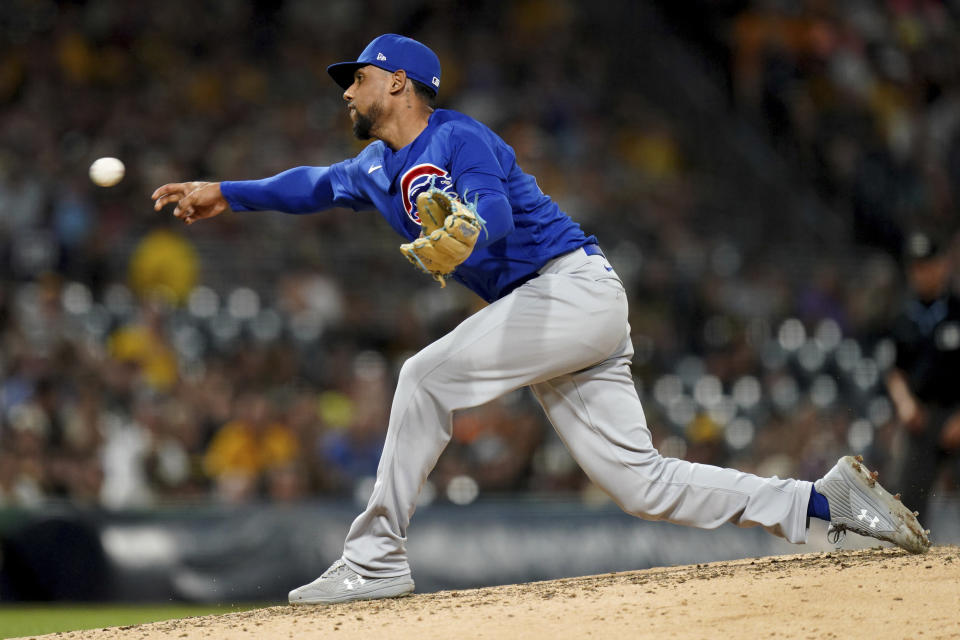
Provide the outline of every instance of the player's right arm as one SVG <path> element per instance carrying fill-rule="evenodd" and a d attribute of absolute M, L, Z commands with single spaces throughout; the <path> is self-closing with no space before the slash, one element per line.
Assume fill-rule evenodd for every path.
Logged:
<path fill-rule="evenodd" d="M 916 338 L 911 322 L 903 314 L 896 319 L 890 333 L 895 347 L 895 359 L 884 380 L 888 394 L 894 406 L 898 420 L 908 431 L 919 434 L 925 430 L 927 422 L 927 412 L 911 385 L 908 373 L 916 367 Z"/>
<path fill-rule="evenodd" d="M 159 212 L 166 204 L 177 203 L 173 215 L 189 224 L 201 219 L 213 217 L 229 209 L 229 205 L 222 195 L 220 187 L 221 183 L 192 181 L 194 182 L 170 183 L 162 186 L 155 190 L 151 197 L 154 201 L 154 209 Z"/>
<path fill-rule="evenodd" d="M 177 203 L 173 215 L 189 224 L 198 220 L 213 217 L 225 211 L 256 211 L 269 210 L 297 214 L 321 211 L 336 206 L 348 206 L 356 209 L 364 204 L 348 189 L 343 188 L 344 179 L 353 163 L 349 161 L 330 167 L 297 167 L 265 179 L 238 181 L 170 183 L 159 188 L 153 194 L 155 210 L 159 210 L 168 203 Z M 334 171 L 339 171 L 341 177 L 337 182 L 340 188 L 334 189 Z"/>
<path fill-rule="evenodd" d="M 899 421 L 910 431 L 916 433 L 922 433 L 926 426 L 926 412 L 910 388 L 906 375 L 900 369 L 892 368 L 886 376 L 885 381 L 889 395 L 893 402 Z"/>

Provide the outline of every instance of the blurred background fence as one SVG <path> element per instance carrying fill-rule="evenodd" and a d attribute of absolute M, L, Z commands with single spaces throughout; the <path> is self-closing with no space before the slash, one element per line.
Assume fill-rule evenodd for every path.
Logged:
<path fill-rule="evenodd" d="M 328 212 L 306 217 L 259 212 L 229 215 L 187 229 L 152 211 L 149 193 L 168 180 L 259 178 L 299 164 L 326 165 L 358 152 L 339 93 L 324 71 L 326 64 L 354 56 L 376 33 L 401 32 L 423 40 L 439 53 L 445 74 L 440 104 L 474 115 L 502 134 L 543 189 L 600 241 L 630 295 L 635 378 L 656 444 L 664 454 L 769 475 L 816 479 L 841 453 L 862 453 L 886 475 L 902 464 L 903 436 L 882 380 L 897 356 L 887 328 L 906 293 L 900 256 L 905 234 L 916 228 L 936 228 L 948 245 L 954 237 L 960 166 L 960 5 L 951 1 L 694 0 L 679 2 L 487 1 L 163 2 L 7 0 L 0 7 L 0 493 L 5 598 L 62 597 L 70 577 L 58 587 L 26 587 L 16 565 L 44 555 L 43 539 L 81 545 L 62 562 L 122 581 L 104 597 L 138 592 L 116 565 L 130 539 L 146 558 L 172 547 L 178 562 L 190 557 L 177 598 L 237 597 L 221 585 L 239 583 L 246 557 L 265 557 L 284 570 L 249 574 L 274 596 L 323 568 L 372 482 L 396 373 L 405 358 L 477 308 L 481 302 L 464 290 L 438 288 L 399 258 L 397 238 L 376 213 Z M 562 500 L 564 522 L 581 521 L 657 551 L 627 564 L 710 559 L 660 555 L 704 544 L 703 532 L 668 531 L 614 514 L 576 466 L 527 392 L 457 415 L 454 436 L 425 490 L 417 538 L 440 544 L 469 517 L 480 538 Z M 577 566 L 571 533 L 558 543 L 556 573 L 496 566 L 502 576 L 535 577 L 620 567 L 609 556 Z M 85 176 L 91 160 L 108 154 L 125 160 L 128 176 L 116 188 L 96 188 Z M 460 584 L 422 552 L 414 551 L 420 586 Z M 780 548 L 757 531 L 716 538 L 763 552 Z M 950 500 L 933 501 L 930 517 L 952 532 Z M 937 481 L 936 496 L 953 495 L 958 477 L 955 464 Z M 494 579 L 479 564 L 463 575 L 466 584 Z M 222 568 L 217 587 L 203 573 L 205 563 Z M 164 534 L 138 532 L 140 517 Z M 337 540 L 318 552 L 310 539 Z"/>
<path fill-rule="evenodd" d="M 316 501 L 291 505 L 262 504 L 227 507 L 182 507 L 136 511 L 109 511 L 68 508 L 48 508 L 21 513 L 6 511 L 0 524 L 0 548 L 4 561 L 0 575 L 0 601 L 139 602 L 184 602 L 203 603 L 284 602 L 291 587 L 312 581 L 341 555 L 343 540 L 359 506 L 350 502 Z M 731 525 L 709 531 L 632 518 L 609 503 L 585 507 L 582 502 L 568 499 L 514 496 L 508 499 L 479 501 L 468 508 L 447 504 L 432 505 L 418 511 L 408 546 L 418 592 L 470 588 L 603 573 L 786 554 L 832 551 L 823 521 L 813 521 L 807 545 L 792 545 L 759 529 L 739 529 Z M 936 544 L 960 544 L 960 503 L 952 499 L 937 499 L 924 523 L 936 531 Z M 840 546 L 853 549 L 874 546 L 877 541 L 850 534 Z"/>

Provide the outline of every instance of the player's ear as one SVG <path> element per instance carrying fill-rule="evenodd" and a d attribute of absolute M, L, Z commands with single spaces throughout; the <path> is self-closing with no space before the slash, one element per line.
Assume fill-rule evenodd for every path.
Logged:
<path fill-rule="evenodd" d="M 407 76 L 406 72 L 401 69 L 392 73 L 389 86 L 390 93 L 395 94 L 402 92 L 406 84 Z"/>

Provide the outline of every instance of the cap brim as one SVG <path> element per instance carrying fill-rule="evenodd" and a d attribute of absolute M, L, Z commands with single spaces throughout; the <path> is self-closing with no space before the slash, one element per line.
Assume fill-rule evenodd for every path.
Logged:
<path fill-rule="evenodd" d="M 326 68 L 328 73 L 332 78 L 341 88 L 346 89 L 350 87 L 353 83 L 354 77 L 354 72 L 361 67 L 368 66 L 369 63 L 351 62 L 334 63 Z"/>

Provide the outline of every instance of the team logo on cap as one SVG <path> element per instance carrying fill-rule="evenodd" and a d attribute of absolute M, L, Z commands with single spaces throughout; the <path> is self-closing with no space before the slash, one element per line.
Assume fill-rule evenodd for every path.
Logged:
<path fill-rule="evenodd" d="M 416 200 L 419 195 L 427 190 L 432 186 L 437 188 L 456 197 L 453 184 L 448 173 L 444 170 L 432 164 L 427 163 L 414 166 L 402 175 L 400 183 L 403 205 L 409 217 L 418 224 L 422 224 L 416 209 Z"/>

